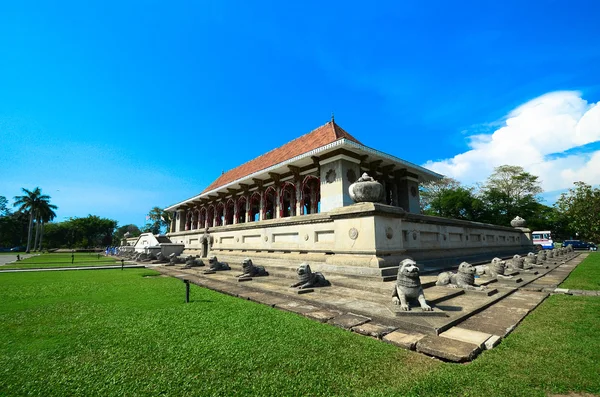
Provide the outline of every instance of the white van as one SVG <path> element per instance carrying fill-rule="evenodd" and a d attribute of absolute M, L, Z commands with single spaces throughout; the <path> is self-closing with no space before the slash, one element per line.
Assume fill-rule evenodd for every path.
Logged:
<path fill-rule="evenodd" d="M 554 245 L 551 234 L 551 231 L 532 231 L 532 241 L 534 246 L 540 246 L 544 249 L 553 249 Z"/>

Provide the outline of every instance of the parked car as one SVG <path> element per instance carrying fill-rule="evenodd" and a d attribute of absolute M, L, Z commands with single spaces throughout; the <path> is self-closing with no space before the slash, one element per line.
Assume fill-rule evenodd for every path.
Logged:
<path fill-rule="evenodd" d="M 25 251 L 26 247 L 22 246 L 16 246 L 18 247 L 14 247 L 9 250 L 12 252 L 20 252 Z"/>
<path fill-rule="evenodd" d="M 562 246 L 565 247 L 569 245 L 572 245 L 574 250 L 589 250 L 596 251 L 597 249 L 596 245 L 593 243 L 584 242 L 580 240 L 567 240 L 563 241 Z"/>

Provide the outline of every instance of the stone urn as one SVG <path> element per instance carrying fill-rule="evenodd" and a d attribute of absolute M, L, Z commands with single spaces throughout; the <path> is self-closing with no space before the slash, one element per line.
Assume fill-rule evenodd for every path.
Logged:
<path fill-rule="evenodd" d="M 382 184 L 376 181 L 366 173 L 362 173 L 364 174 L 354 183 L 349 186 L 349 194 L 353 201 L 357 203 L 364 202 L 379 202 L 383 199 L 384 193 Z"/>
<path fill-rule="evenodd" d="M 522 218 L 518 216 L 516 216 L 510 223 L 512 227 L 517 228 L 519 227 L 522 228 L 526 226 L 526 221 Z"/>

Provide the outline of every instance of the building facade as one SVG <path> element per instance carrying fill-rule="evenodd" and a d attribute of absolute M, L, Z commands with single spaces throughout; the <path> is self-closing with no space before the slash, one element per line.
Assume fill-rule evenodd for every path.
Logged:
<path fill-rule="evenodd" d="M 521 231 L 515 229 L 420 215 L 419 184 L 440 179 L 441 175 L 409 162 L 366 146 L 332 121 L 282 146 L 224 173 L 198 195 L 166 208 L 173 216 L 168 235 L 174 243 L 184 244 L 187 251 L 205 257 L 214 254 L 236 257 L 250 256 L 267 260 L 311 261 L 317 269 L 378 276 L 397 266 L 399 259 L 408 255 L 433 263 L 443 262 L 449 257 L 478 257 L 484 252 L 512 252 L 525 243 Z M 353 203 L 348 187 L 366 172 L 383 185 L 383 196 L 380 203 Z"/>

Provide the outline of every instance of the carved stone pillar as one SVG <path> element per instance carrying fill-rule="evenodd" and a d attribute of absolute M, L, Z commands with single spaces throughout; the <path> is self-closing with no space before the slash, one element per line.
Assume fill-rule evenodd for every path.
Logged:
<path fill-rule="evenodd" d="M 172 210 L 171 215 L 172 220 L 171 218 L 170 232 L 173 233 L 177 230 L 176 228 L 176 224 L 177 212 Z"/>
<path fill-rule="evenodd" d="M 176 230 L 179 232 L 184 231 L 185 225 L 185 210 L 183 209 L 179 209 L 177 210 L 176 223 Z"/>
<path fill-rule="evenodd" d="M 283 216 L 282 198 L 282 194 L 281 185 L 277 185 L 276 187 L 275 185 L 276 190 L 275 205 L 275 211 L 274 218 L 282 218 Z"/>
<path fill-rule="evenodd" d="M 238 222 L 238 216 L 239 212 L 238 209 L 238 205 L 237 200 L 234 199 L 234 203 L 233 218 L 233 224 L 237 224 Z"/>
<path fill-rule="evenodd" d="M 260 196 L 259 215 L 259 220 L 261 221 L 265 219 L 265 197 L 264 191 L 262 192 L 260 192 Z"/>
<path fill-rule="evenodd" d="M 246 217 L 246 223 L 254 221 L 251 218 L 251 198 L 248 194 L 245 207 Z"/>

